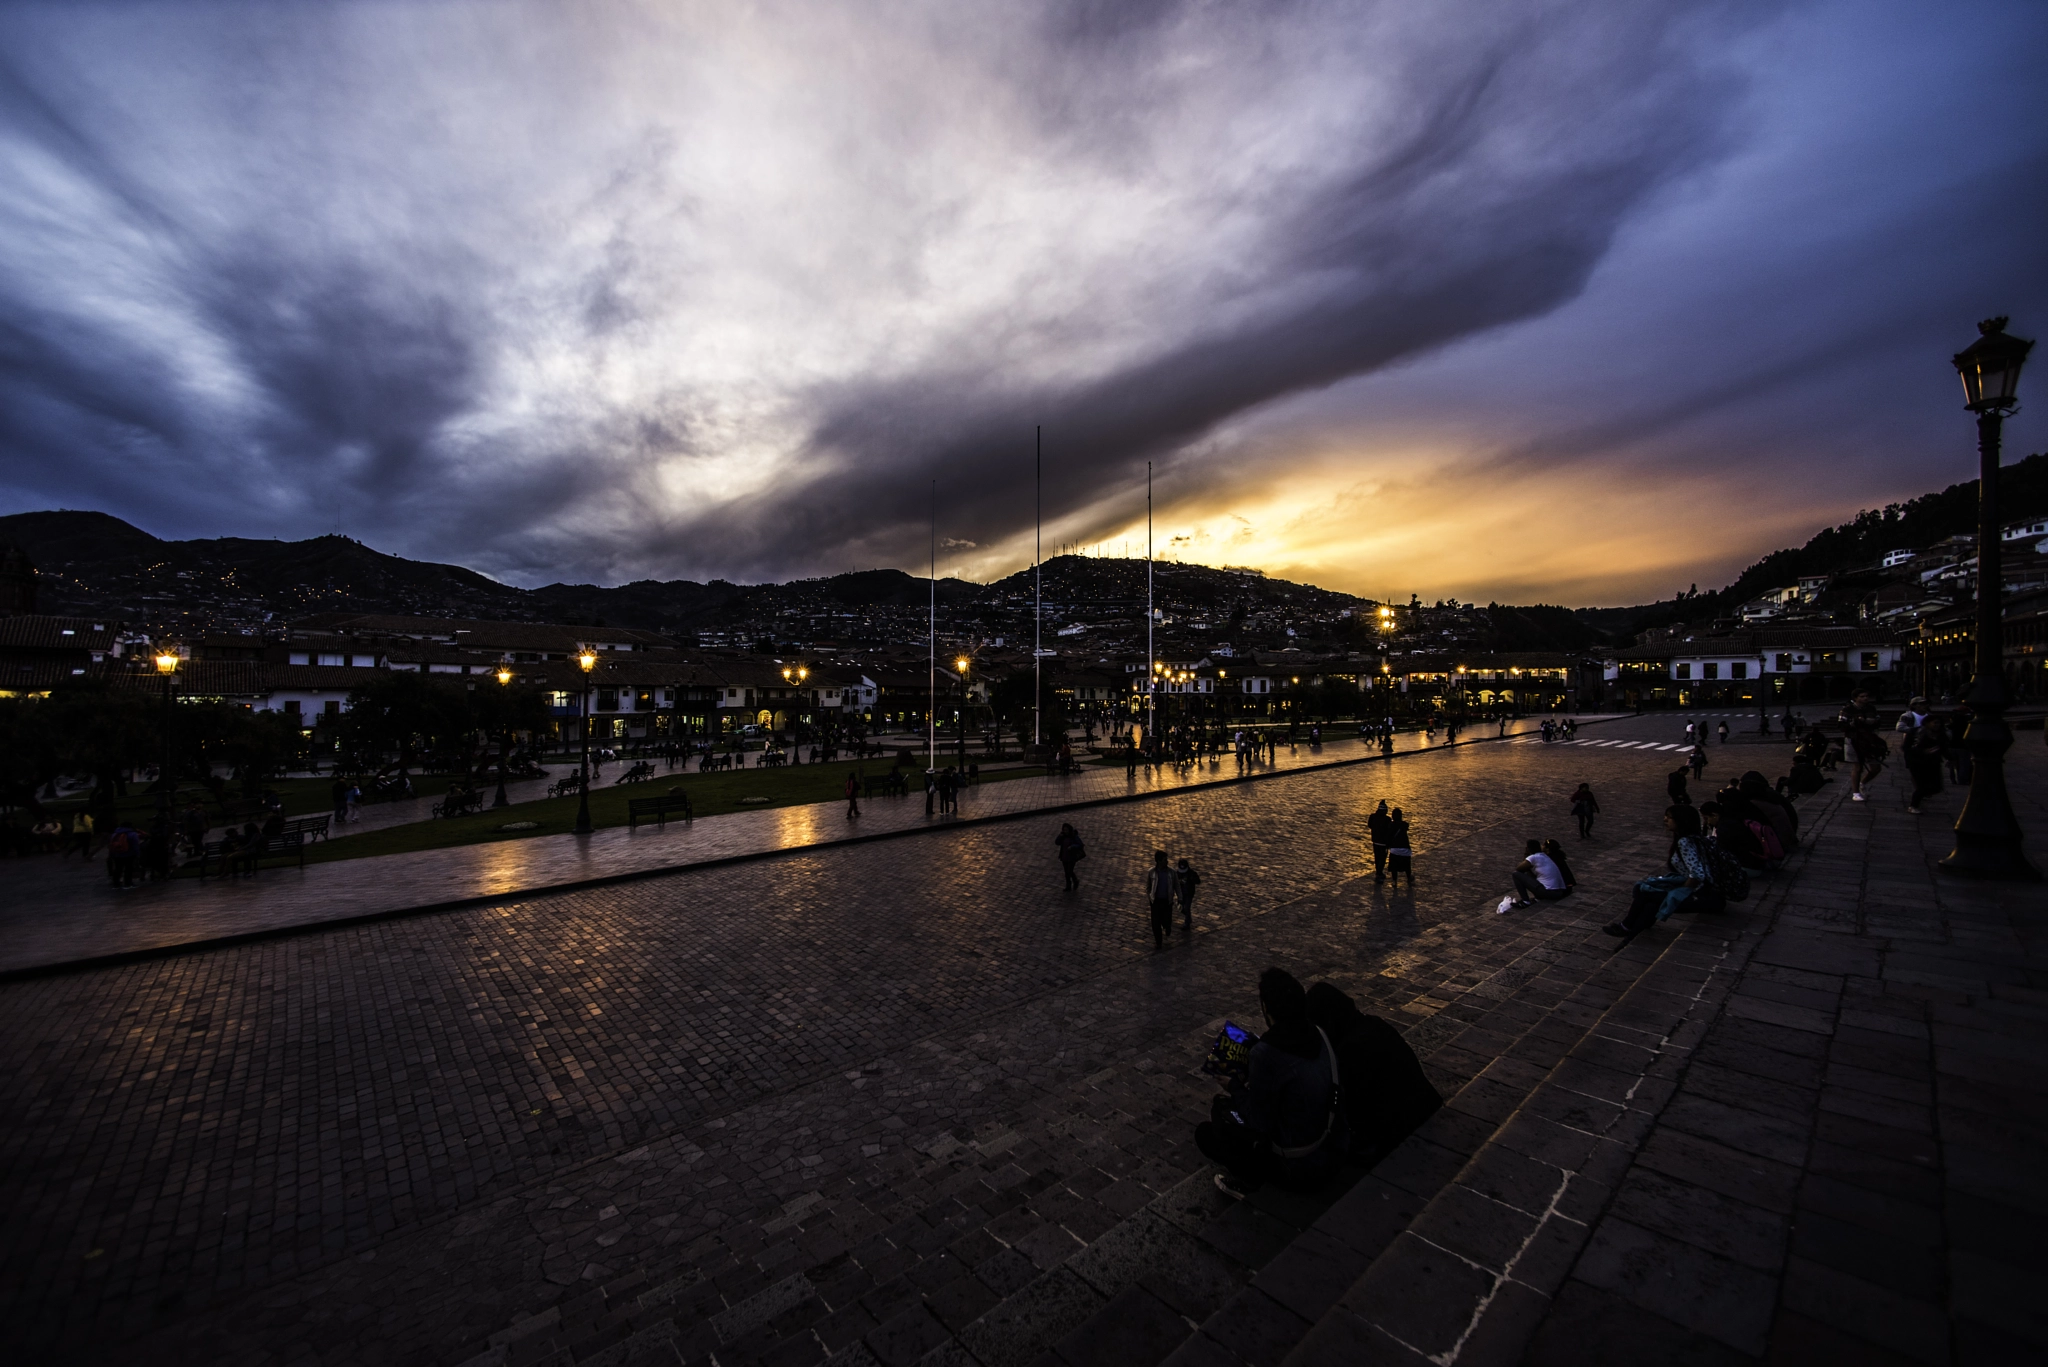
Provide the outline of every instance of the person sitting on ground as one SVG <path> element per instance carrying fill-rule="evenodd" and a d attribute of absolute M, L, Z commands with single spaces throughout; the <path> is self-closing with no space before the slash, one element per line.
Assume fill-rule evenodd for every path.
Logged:
<path fill-rule="evenodd" d="M 1259 978 L 1259 998 L 1269 1029 L 1251 1050 L 1245 1081 L 1214 1097 L 1210 1120 L 1196 1126 L 1195 1139 L 1200 1152 L 1227 1170 L 1216 1175 L 1216 1186 L 1227 1195 L 1241 1198 L 1268 1180 L 1293 1189 L 1311 1189 L 1327 1179 L 1340 1161 L 1345 1142 L 1337 1101 L 1338 1065 L 1321 1032 L 1309 1021 L 1306 993 L 1297 978 L 1274 966 Z"/>
<path fill-rule="evenodd" d="M 1740 780 L 1739 785 L 1742 794 L 1775 832 L 1782 848 L 1788 854 L 1799 846 L 1799 817 L 1791 804 L 1780 796 L 1760 771 L 1747 771 Z"/>
<path fill-rule="evenodd" d="M 1515 890 L 1517 906 L 1528 906 L 1539 900 L 1546 901 L 1559 900 L 1570 892 L 1561 872 L 1553 860 L 1543 850 L 1541 840 L 1527 839 L 1524 859 L 1510 873 Z"/>
<path fill-rule="evenodd" d="M 1368 1167 L 1377 1162 L 1444 1104 L 1401 1032 L 1384 1019 L 1361 1012 L 1351 997 L 1326 981 L 1309 987 L 1306 998 L 1309 1019 L 1332 1043 L 1341 1082 L 1339 1096 L 1352 1156 Z"/>
<path fill-rule="evenodd" d="M 1568 863 L 1563 846 L 1555 838 L 1544 841 L 1543 850 L 1557 867 L 1562 877 L 1567 890 L 1573 890 L 1576 886 L 1576 879 Z"/>
<path fill-rule="evenodd" d="M 1711 886 L 1711 858 L 1702 839 L 1701 813 L 1693 808 L 1673 804 L 1665 813 L 1665 823 L 1673 838 L 1667 862 L 1668 873 L 1645 878 L 1636 885 L 1630 908 L 1622 920 L 1602 928 L 1610 936 L 1629 938 L 1680 909 L 1702 889 Z"/>
<path fill-rule="evenodd" d="M 1731 783 L 1715 795 L 1720 809 L 1719 838 L 1721 845 L 1752 871 L 1767 870 L 1782 860 L 1784 850 L 1764 813 L 1757 810 L 1738 784 Z M 1765 842 L 1766 831 L 1771 838 Z"/>

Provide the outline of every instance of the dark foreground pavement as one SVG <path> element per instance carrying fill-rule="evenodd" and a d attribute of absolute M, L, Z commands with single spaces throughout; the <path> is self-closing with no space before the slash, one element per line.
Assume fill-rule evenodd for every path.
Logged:
<path fill-rule="evenodd" d="M 1620 952 L 1596 929 L 1661 854 L 1662 752 L 1530 745 L 1477 747 L 1089 812 L 1083 894 L 1060 894 L 1047 821 L 960 831 L 96 970 L 0 988 L 13 1116 L 0 1149 L 6 1332 L 30 1360 L 136 1362 L 983 1362 L 1211 1362 L 1809 1360 L 1983 1361 L 2039 1347 L 2041 1188 L 2025 1143 L 2043 1113 L 2040 893 L 1936 884 L 1916 832 L 1937 856 L 1945 821 L 1826 794 L 1808 800 L 1809 848 L 1734 914 L 1647 934 Z M 1405 1026 L 1453 1105 L 1376 1169 L 1309 1199 L 1273 1193 L 1224 1209 L 1189 1138 L 1209 1091 L 1195 1065 L 1221 1016 L 1256 1017 L 1252 979 L 1268 961 L 1334 981 Z M 1608 819 L 1578 860 L 1579 897 L 1508 917 L 1491 913 L 1523 834 L 1566 834 L 1564 795 L 1583 777 L 1600 792 Z M 1189 854 L 1207 875 L 1195 934 L 1153 953 L 1135 884 L 1154 845 Z M 1419 890 L 1390 896 L 1362 877 L 1361 817 L 1382 796 L 1417 815 Z M 2042 830 L 2040 755 L 2022 751 L 2014 774 L 2031 830 Z M 1670 721 L 1602 726 L 1599 738 L 1669 741 Z M 1732 745 L 1711 773 L 1768 753 Z"/>

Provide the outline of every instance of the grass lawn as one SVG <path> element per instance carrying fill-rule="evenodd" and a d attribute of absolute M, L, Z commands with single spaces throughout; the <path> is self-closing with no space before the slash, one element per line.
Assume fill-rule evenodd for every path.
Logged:
<path fill-rule="evenodd" d="M 627 825 L 629 799 L 664 796 L 674 787 L 688 794 L 698 817 L 770 807 L 842 801 L 847 772 L 858 769 L 871 778 L 886 775 L 887 765 L 840 762 L 790 768 L 672 775 L 658 768 L 655 778 L 635 784 L 594 786 L 589 799 L 593 828 Z M 305 850 L 308 863 L 562 834 L 573 830 L 579 800 L 575 796 L 535 800 L 461 817 L 428 820 L 312 844 Z M 981 783 L 1043 775 L 1035 768 L 983 771 Z M 536 828 L 513 831 L 499 829 L 510 822 L 538 822 Z M 921 770 L 911 773 L 912 796 L 921 795 Z M 769 799 L 765 802 L 742 802 L 749 797 Z"/>
<path fill-rule="evenodd" d="M 332 810 L 332 775 L 318 778 L 271 779 L 259 786 L 259 793 L 265 789 L 278 793 L 288 816 L 315 815 Z M 157 811 L 157 794 L 145 790 L 147 784 L 136 784 L 114 804 L 120 817 L 145 830 Z M 210 790 L 188 781 L 178 785 L 173 805 L 173 813 L 181 813 L 194 798 L 200 799 L 210 819 L 218 824 L 224 817 Z M 415 795 L 423 797 L 438 797 L 450 787 L 451 775 L 412 773 Z M 67 823 L 72 813 L 86 804 L 86 795 L 82 793 L 43 804 Z M 229 780 L 222 793 L 238 813 L 247 807 L 240 782 Z"/>

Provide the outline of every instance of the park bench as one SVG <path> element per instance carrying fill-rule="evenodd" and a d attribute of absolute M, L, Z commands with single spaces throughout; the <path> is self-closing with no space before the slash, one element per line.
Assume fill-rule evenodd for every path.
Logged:
<path fill-rule="evenodd" d="M 454 817 L 482 810 L 483 798 L 480 791 L 473 789 L 450 789 L 441 802 L 434 803 L 430 812 L 434 818 Z"/>
<path fill-rule="evenodd" d="M 655 772 L 653 764 L 642 760 L 628 768 L 614 781 L 614 785 L 639 782 L 650 778 Z"/>
<path fill-rule="evenodd" d="M 318 815 L 287 819 L 283 833 L 288 835 L 297 832 L 309 841 L 327 839 L 330 832 L 331 814 L 323 813 Z"/>
<path fill-rule="evenodd" d="M 644 818 L 656 820 L 658 828 L 665 828 L 666 815 L 677 812 L 685 819 L 693 819 L 694 815 L 689 796 L 681 791 L 672 791 L 665 796 L 649 798 L 634 798 L 628 800 L 629 830 L 636 830 L 638 821 Z"/>
<path fill-rule="evenodd" d="M 259 843 L 254 848 L 239 846 L 230 852 L 226 839 L 203 842 L 197 867 L 199 876 L 203 881 L 208 875 L 209 866 L 214 866 L 216 876 L 231 876 L 234 871 L 229 865 L 234 862 L 249 861 L 260 863 L 262 859 L 276 855 L 289 855 L 295 857 L 300 868 L 304 866 L 304 832 L 288 830 L 267 838 L 259 837 Z"/>
<path fill-rule="evenodd" d="M 583 786 L 581 773 L 573 773 L 550 785 L 547 791 L 548 798 L 554 798 L 580 791 Z"/>
<path fill-rule="evenodd" d="M 874 798 L 878 793 L 890 796 L 903 796 L 908 794 L 908 780 L 902 770 L 892 770 L 887 775 L 877 778 L 864 778 L 864 796 Z"/>

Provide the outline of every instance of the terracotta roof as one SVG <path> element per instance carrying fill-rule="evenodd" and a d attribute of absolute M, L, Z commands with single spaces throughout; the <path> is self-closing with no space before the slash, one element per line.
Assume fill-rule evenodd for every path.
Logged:
<path fill-rule="evenodd" d="M 111 651 L 118 640 L 117 623 L 107 618 L 99 619 L 36 615 L 0 617 L 0 651 L 32 650 L 93 651 Z"/>

